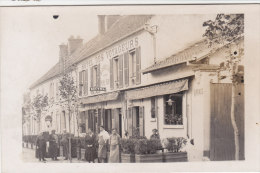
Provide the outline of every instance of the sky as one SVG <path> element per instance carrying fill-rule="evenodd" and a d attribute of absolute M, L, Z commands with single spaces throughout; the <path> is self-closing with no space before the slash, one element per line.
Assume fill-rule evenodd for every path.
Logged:
<path fill-rule="evenodd" d="M 17 107 L 21 106 L 23 93 L 26 92 L 30 85 L 43 75 L 54 65 L 59 61 L 59 45 L 63 43 L 67 44 L 67 40 L 71 35 L 78 36 L 84 39 L 84 43 L 95 36 L 98 30 L 97 17 L 96 13 L 83 7 L 39 7 L 37 8 L 27 7 L 25 8 L 4 8 L 0 9 L 1 19 L 1 33 L 1 66 L 2 96 L 5 101 L 11 99 L 13 105 L 8 104 L 9 110 L 13 107 Z M 59 19 L 54 19 L 52 15 L 59 15 Z"/>

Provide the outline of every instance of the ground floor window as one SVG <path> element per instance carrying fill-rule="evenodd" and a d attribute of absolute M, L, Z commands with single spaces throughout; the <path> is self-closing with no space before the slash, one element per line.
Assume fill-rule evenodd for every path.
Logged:
<path fill-rule="evenodd" d="M 179 93 L 181 94 L 173 94 L 165 95 L 164 98 L 164 109 L 165 107 L 164 114 L 164 124 L 167 125 L 183 125 L 182 105 L 183 94 Z"/>

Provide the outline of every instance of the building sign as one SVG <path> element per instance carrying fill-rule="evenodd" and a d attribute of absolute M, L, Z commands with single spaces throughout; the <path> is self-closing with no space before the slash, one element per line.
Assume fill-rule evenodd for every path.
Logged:
<path fill-rule="evenodd" d="M 108 58 L 111 58 L 123 53 L 134 48 L 138 46 L 138 37 L 134 37 L 136 38 L 133 38 L 129 40 L 123 42 L 106 51 L 106 54 Z"/>
<path fill-rule="evenodd" d="M 106 87 L 90 87 L 90 91 L 106 91 Z"/>

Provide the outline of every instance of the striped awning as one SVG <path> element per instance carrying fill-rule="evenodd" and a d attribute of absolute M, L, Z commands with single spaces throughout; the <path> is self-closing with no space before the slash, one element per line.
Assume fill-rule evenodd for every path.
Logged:
<path fill-rule="evenodd" d="M 110 93 L 102 94 L 95 96 L 88 97 L 84 98 L 81 99 L 81 103 L 84 104 L 91 104 L 101 102 L 109 101 L 113 100 L 117 100 L 119 95 L 119 92 L 112 92 Z"/>
<path fill-rule="evenodd" d="M 154 85 L 148 87 L 144 87 L 139 89 L 127 91 L 126 94 L 126 98 L 129 100 L 134 100 L 146 98 L 156 96 L 170 94 L 177 93 L 181 91 L 188 90 L 188 79 L 181 79 L 183 80 L 179 80 L 171 82 L 170 82 Z"/>

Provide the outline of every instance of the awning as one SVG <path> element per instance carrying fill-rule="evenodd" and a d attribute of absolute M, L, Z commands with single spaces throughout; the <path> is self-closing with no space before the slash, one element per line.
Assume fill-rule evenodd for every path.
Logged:
<path fill-rule="evenodd" d="M 117 100 L 119 95 L 119 92 L 113 92 L 111 93 L 102 94 L 95 96 L 88 97 L 86 98 L 82 98 L 81 101 L 82 104 L 89 104 L 108 101 L 115 100 Z"/>
<path fill-rule="evenodd" d="M 148 87 L 144 87 L 139 89 L 127 91 L 126 94 L 126 98 L 129 100 L 134 100 L 146 98 L 156 96 L 169 94 L 176 93 L 181 91 L 188 90 L 188 79 L 181 79 L 183 80 L 179 80 L 171 82 L 161 84 L 153 85 Z"/>

